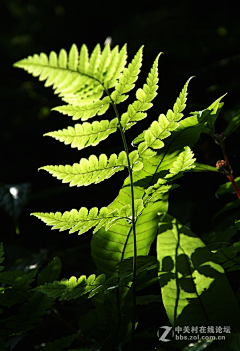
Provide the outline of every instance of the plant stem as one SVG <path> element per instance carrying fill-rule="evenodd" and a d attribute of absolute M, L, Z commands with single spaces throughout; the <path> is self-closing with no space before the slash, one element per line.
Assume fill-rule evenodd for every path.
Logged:
<path fill-rule="evenodd" d="M 232 174 L 232 170 L 230 165 L 229 162 L 226 150 L 224 141 L 221 141 L 220 144 L 221 147 L 223 152 L 224 158 L 227 164 L 227 169 L 229 174 L 227 176 L 228 178 L 231 182 L 238 197 L 239 200 L 240 198 L 240 192 L 236 183 Z"/>
<path fill-rule="evenodd" d="M 239 200 L 240 200 L 240 191 L 236 183 L 232 174 L 232 170 L 229 161 L 225 146 L 224 137 L 224 133 L 219 134 L 221 135 L 211 133 L 213 134 L 210 134 L 214 139 L 217 144 L 220 145 L 224 156 L 224 159 L 226 163 L 226 170 L 227 171 L 223 172 L 228 178 L 232 184 L 235 191 L 237 195 Z"/>
<path fill-rule="evenodd" d="M 137 246 L 136 233 L 135 218 L 134 199 L 133 178 L 132 174 L 132 170 L 129 157 L 129 152 L 125 134 L 122 127 L 119 113 L 117 108 L 108 91 L 106 91 L 107 95 L 110 97 L 111 101 L 113 107 L 119 123 L 119 127 L 123 143 L 125 152 L 126 152 L 128 165 L 128 170 L 130 179 L 131 195 L 132 219 L 133 244 L 134 244 L 133 266 L 133 280 L 132 285 L 133 303 L 132 320 L 131 341 L 131 350 L 134 351 L 134 339 L 135 329 L 136 307 L 136 275 L 137 265 L 136 267 L 137 261 Z"/>

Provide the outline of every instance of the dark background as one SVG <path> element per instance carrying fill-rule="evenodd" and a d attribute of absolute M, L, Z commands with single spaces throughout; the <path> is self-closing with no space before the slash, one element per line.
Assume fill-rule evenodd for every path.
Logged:
<path fill-rule="evenodd" d="M 69 210 L 82 207 L 107 206 L 117 195 L 127 173 L 119 173 L 103 183 L 88 187 L 70 188 L 43 171 L 37 172 L 38 168 L 45 165 L 72 164 L 79 161 L 81 157 L 88 157 L 92 154 L 119 152 L 122 148 L 120 138 L 114 134 L 96 148 L 89 148 L 79 151 L 42 135 L 47 132 L 61 129 L 74 124 L 71 118 L 49 110 L 62 104 L 50 88 L 44 88 L 43 83 L 22 70 L 13 68 L 13 63 L 35 53 L 57 51 L 64 47 L 68 52 L 73 42 L 79 47 L 85 42 L 91 52 L 98 42 L 103 46 L 105 40 L 108 36 L 112 37 L 114 45 L 127 43 L 130 61 L 141 45 L 145 44 L 142 71 L 136 87 L 142 85 L 155 58 L 159 52 L 164 52 L 159 64 L 159 91 L 147 118 L 129 131 L 127 135 L 129 143 L 161 113 L 166 113 L 168 108 L 172 107 L 184 84 L 190 76 L 197 76 L 190 83 L 187 109 L 185 111 L 185 117 L 191 111 L 204 109 L 219 97 L 228 92 L 224 99 L 225 105 L 217 123 L 217 132 L 221 133 L 240 107 L 239 93 L 240 81 L 240 55 L 239 48 L 240 26 L 238 10 L 232 2 L 220 1 L 140 1 L 134 6 L 128 1 L 84 2 L 80 1 L 46 0 L 2 0 L 0 4 L 1 60 L 1 74 L 0 89 L 1 103 L 0 156 L 1 160 L 0 180 L 4 185 L 27 183 L 31 184 L 31 195 L 19 218 L 20 235 L 16 234 L 13 220 L 2 207 L 0 211 L 1 239 L 5 245 L 8 259 L 42 253 L 47 259 L 57 254 L 64 259 L 63 276 L 75 275 L 92 273 L 94 265 L 88 256 L 91 233 L 80 236 L 63 232 L 54 231 L 34 217 L 30 217 L 31 212 L 52 212 Z M 170 212 L 184 223 L 191 222 L 191 228 L 200 236 L 211 227 L 211 218 L 229 199 L 234 200 L 236 195 L 217 199 L 214 194 L 220 184 L 226 181 L 221 175 L 189 173 L 177 182 L 182 185 L 170 195 Z M 198 161 L 214 166 L 217 160 L 223 158 L 219 147 L 208 136 L 203 136 L 194 151 Z M 240 175 L 239 158 L 239 133 L 237 132 L 226 142 L 230 160 L 235 176 Z M 133 92 L 127 103 L 132 102 L 135 97 Z M 107 118 L 113 119 L 113 112 L 108 112 Z M 78 259 L 71 253 L 79 250 Z"/>

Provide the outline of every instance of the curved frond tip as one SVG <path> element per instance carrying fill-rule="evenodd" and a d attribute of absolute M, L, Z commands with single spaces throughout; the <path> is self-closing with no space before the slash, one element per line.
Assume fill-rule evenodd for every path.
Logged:
<path fill-rule="evenodd" d="M 155 60 L 153 65 L 148 75 L 147 84 L 144 84 L 143 88 L 138 89 L 136 93 L 137 100 L 132 104 L 128 105 L 128 111 L 121 116 L 121 123 L 124 130 L 131 128 L 136 122 L 141 120 L 145 118 L 147 114 L 143 112 L 151 108 L 152 104 L 151 102 L 157 94 L 158 84 L 157 86 L 158 80 L 158 60 L 161 54 L 161 52 Z"/>
<path fill-rule="evenodd" d="M 60 96 L 67 102 L 72 99 L 73 95 L 79 100 L 84 100 L 91 102 L 98 100 L 102 96 L 104 89 L 114 87 L 117 83 L 121 75 L 126 63 L 126 44 L 119 53 L 117 45 L 111 52 L 109 45 L 106 45 L 102 53 L 98 43 L 94 49 L 89 59 L 87 46 L 83 44 L 79 52 L 77 47 L 74 43 L 68 53 L 62 48 L 58 56 L 53 50 L 48 57 L 45 53 L 36 54 L 15 63 L 14 66 L 22 68 L 35 77 L 39 77 L 40 82 L 46 80 L 45 87 L 52 86 L 56 94 L 60 94 Z"/>

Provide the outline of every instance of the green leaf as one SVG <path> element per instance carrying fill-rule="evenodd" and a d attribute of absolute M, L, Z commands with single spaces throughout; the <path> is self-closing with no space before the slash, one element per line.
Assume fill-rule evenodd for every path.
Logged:
<path fill-rule="evenodd" d="M 140 70 L 142 59 L 142 55 L 143 45 L 138 51 L 131 63 L 129 63 L 128 67 L 123 70 L 123 73 L 119 80 L 119 81 L 115 87 L 115 91 L 113 91 L 111 95 L 111 99 L 117 104 L 123 101 L 121 98 L 124 97 L 124 101 L 128 96 L 122 94 L 124 94 L 128 92 L 134 88 L 135 84 L 134 84 L 138 77 Z"/>
<path fill-rule="evenodd" d="M 46 283 L 51 283 L 58 278 L 61 271 L 62 264 L 60 258 L 56 257 L 54 257 L 52 261 L 39 273 L 37 279 L 37 283 L 38 285 L 42 285 Z"/>
<path fill-rule="evenodd" d="M 145 194 L 146 193 L 143 199 L 145 206 L 155 202 L 161 199 L 162 195 L 179 186 L 175 184 L 171 185 L 161 183 L 167 180 L 165 180 L 160 178 L 157 183 L 156 183 L 145 190 Z"/>
<path fill-rule="evenodd" d="M 120 218 L 119 211 L 109 211 L 106 207 L 102 207 L 98 214 L 98 208 L 96 207 L 91 208 L 89 212 L 86 207 L 82 207 L 79 211 L 73 209 L 69 212 L 67 211 L 62 214 L 60 212 L 52 213 L 31 213 L 35 216 L 40 219 L 45 223 L 54 227 L 51 229 L 58 229 L 61 231 L 71 229 L 69 232 L 70 234 L 78 231 L 79 235 L 86 232 L 93 227 L 97 226 L 94 232 L 102 227 L 110 228 L 114 223 L 116 221 Z"/>
<path fill-rule="evenodd" d="M 139 143 L 138 150 L 140 157 L 150 157 L 145 153 L 149 149 L 159 149 L 163 147 L 165 142 L 161 141 L 169 136 L 170 136 L 171 132 L 176 129 L 180 125 L 177 123 L 183 116 L 182 112 L 186 105 L 185 105 L 187 94 L 187 89 L 189 82 L 191 78 L 190 78 L 185 85 L 178 98 L 174 105 L 173 110 L 168 110 L 166 117 L 164 114 L 160 114 L 158 121 L 154 121 L 149 128 L 133 141 L 135 145 Z M 145 140 L 142 142 L 140 141 Z M 151 155 L 154 156 L 154 154 Z"/>
<path fill-rule="evenodd" d="M 236 242 L 238 243 L 235 243 L 229 247 L 224 247 L 214 252 L 214 256 L 218 262 L 225 270 L 226 271 L 231 271 L 240 270 L 240 257 L 236 255 L 240 252 L 240 242 Z"/>
<path fill-rule="evenodd" d="M 213 217 L 212 220 L 213 220 L 219 216 L 220 215 L 226 212 L 234 209 L 239 207 L 240 206 L 240 202 L 238 198 L 237 200 L 232 201 L 223 206 Z"/>
<path fill-rule="evenodd" d="M 95 146 L 99 144 L 99 142 L 106 139 L 112 133 L 116 132 L 119 119 L 115 118 L 109 122 L 108 120 L 95 121 L 91 124 L 89 123 L 77 124 L 73 127 L 70 126 L 66 129 L 61 130 L 44 134 L 46 136 L 50 136 L 60 141 L 65 143 L 66 145 L 71 144 L 71 148 L 78 148 L 78 150 L 91 146 Z"/>
<path fill-rule="evenodd" d="M 166 180 L 167 178 L 171 178 L 185 171 L 188 171 L 195 167 L 194 163 L 196 159 L 193 159 L 194 154 L 193 153 L 189 147 L 187 146 L 188 147 L 184 147 L 184 151 L 180 153 L 176 160 L 173 164 L 173 167 L 170 168 L 169 172 L 170 173 L 165 176 Z"/>
<path fill-rule="evenodd" d="M 76 99 L 74 96 L 73 99 L 68 98 L 69 105 L 65 105 L 56 107 L 51 110 L 53 110 L 57 111 L 65 115 L 72 116 L 72 119 L 75 120 L 82 119 L 80 120 L 85 121 L 97 115 L 101 115 L 105 113 L 108 109 L 110 105 L 110 98 L 107 96 L 102 99 L 103 100 L 98 100 L 92 103 L 86 104 L 84 99 L 83 103 L 85 104 L 81 104 L 81 99 Z"/>
<path fill-rule="evenodd" d="M 132 280 L 132 276 L 124 277 L 122 281 L 118 281 L 118 264 L 124 260 L 133 257 L 133 236 L 131 224 L 124 220 L 119 220 L 116 224 L 112 226 L 110 230 L 99 229 L 93 237 L 91 243 L 91 254 L 97 267 L 97 271 L 105 274 L 109 278 L 113 277 L 115 279 L 110 286 L 107 294 L 101 292 L 93 298 L 92 302 L 106 317 L 112 321 L 112 328 L 116 332 L 115 337 L 119 340 L 127 340 L 130 336 L 132 313 L 132 295 L 130 290 L 126 286 Z M 155 239 L 158 226 L 158 212 L 162 210 L 167 210 L 166 199 L 163 201 L 159 201 L 145 208 L 137 219 L 136 224 L 137 256 L 147 256 L 149 252 L 152 243 Z M 125 203 L 126 199 L 123 194 L 118 200 Z M 121 303 L 119 308 L 119 301 L 125 301 Z M 116 289 L 119 285 L 120 289 Z M 111 282 L 107 281 L 108 285 Z"/>
<path fill-rule="evenodd" d="M 86 279 L 86 276 L 82 276 L 78 279 L 73 276 L 68 280 L 63 278 L 61 281 L 55 281 L 52 283 L 45 284 L 37 287 L 32 290 L 43 293 L 48 297 L 52 299 L 60 299 L 58 301 L 75 299 L 88 293 L 92 292 L 92 297 L 94 294 L 94 290 L 100 286 L 105 282 L 105 276 L 106 275 L 102 274 L 97 277 L 93 274 Z"/>
<path fill-rule="evenodd" d="M 151 101 L 154 99 L 157 94 L 156 92 L 158 88 L 157 81 L 158 83 L 158 61 L 160 54 L 159 54 L 154 62 L 153 67 L 152 67 L 147 79 L 147 84 L 144 84 L 143 88 L 137 90 L 136 95 L 137 99 L 134 103 L 129 105 L 126 113 L 121 116 L 121 124 L 124 130 L 128 129 L 135 125 L 137 121 L 144 119 L 148 114 L 142 112 L 145 111 L 152 107 Z"/>
<path fill-rule="evenodd" d="M 221 195 L 229 193 L 235 193 L 235 191 L 231 182 L 229 181 L 224 184 L 220 185 L 216 192 L 217 195 Z M 235 178 L 235 181 L 239 189 L 240 187 L 240 177 L 236 177 L 238 178 Z"/>
<path fill-rule="evenodd" d="M 240 125 L 240 115 L 238 115 L 234 117 L 229 124 L 224 132 L 224 136 L 227 137 L 235 131 Z"/>
<path fill-rule="evenodd" d="M 34 295 L 30 297 L 28 302 L 27 302 L 19 308 L 19 313 L 13 316 L 11 320 L 5 323 L 5 328 L 13 329 L 15 334 L 20 333 L 24 333 L 29 330 L 33 329 L 37 323 L 38 323 L 42 320 L 42 316 L 46 314 L 48 309 L 52 306 L 52 300 L 40 293 L 34 293 Z"/>
<path fill-rule="evenodd" d="M 126 153 L 123 151 L 117 156 L 116 154 L 112 154 L 108 160 L 107 156 L 105 154 L 101 154 L 98 159 L 95 155 L 91 155 L 89 159 L 81 158 L 80 163 L 76 163 L 71 166 L 70 165 L 50 166 L 41 167 L 40 169 L 44 169 L 58 179 L 62 180 L 63 183 L 70 183 L 70 186 L 80 186 L 100 183 L 102 181 L 109 178 L 118 171 L 122 171 L 124 168 L 128 166 Z"/>
<path fill-rule="evenodd" d="M 75 101 L 81 101 L 81 105 L 84 105 L 83 100 L 87 103 L 93 102 L 101 98 L 104 90 L 103 83 L 108 84 L 108 88 L 113 87 L 117 84 L 117 80 L 121 74 L 126 62 L 126 47 L 124 47 L 118 55 L 118 47 L 114 48 L 111 54 L 109 47 L 104 49 L 101 55 L 99 43 L 94 49 L 89 60 L 87 45 L 82 45 L 79 55 L 76 45 L 73 44 L 68 55 L 63 48 L 58 55 L 52 51 L 49 56 L 43 53 L 39 55 L 35 55 L 19 61 L 14 64 L 15 67 L 22 68 L 35 77 L 39 76 L 40 81 L 46 80 L 45 87 L 53 85 L 56 94 L 60 94 L 63 100 L 72 104 Z"/>
<path fill-rule="evenodd" d="M 24 273 L 26 272 L 15 270 L 17 271 L 5 271 L 0 273 L 0 282 L 4 284 L 9 285 L 16 291 L 26 291 L 30 289 L 30 285 L 34 280 L 34 278 L 37 273 L 38 269 L 34 269 L 29 272 L 30 273 Z"/>
<path fill-rule="evenodd" d="M 113 88 L 118 82 L 118 81 L 122 74 L 122 72 L 126 64 L 127 56 L 126 43 L 118 54 L 118 46 L 117 46 L 113 49 L 111 53 L 111 57 L 109 65 L 104 77 L 104 87 L 107 89 Z"/>
<path fill-rule="evenodd" d="M 97 266 L 98 270 L 107 275 L 107 277 L 111 277 L 116 271 L 116 267 L 118 263 L 125 259 L 133 256 L 133 237 L 131 224 L 122 219 L 112 226 L 110 230 L 106 231 L 102 229 L 96 232 L 91 241 L 91 253 Z M 158 212 L 166 209 L 166 205 L 164 201 L 159 201 L 145 208 L 137 219 L 136 221 L 137 249 L 137 255 L 144 256 L 148 255 L 150 247 L 156 236 L 158 225 Z"/>
<path fill-rule="evenodd" d="M 240 313 L 240 309 L 235 298 L 234 294 L 221 266 L 216 261 L 213 255 L 199 238 L 185 226 L 181 225 L 179 221 L 166 214 L 159 218 L 159 233 L 157 239 L 157 258 L 159 262 L 159 280 L 162 293 L 163 303 L 170 321 L 173 326 L 194 325 L 212 326 L 219 325 L 230 325 L 232 331 L 239 327 Z"/>
<path fill-rule="evenodd" d="M 203 130 L 204 133 L 211 134 L 215 133 L 215 123 L 218 116 L 220 112 L 222 107 L 223 107 L 224 103 L 220 103 L 221 99 L 227 94 L 225 94 L 222 96 L 209 106 L 208 108 L 201 111 L 192 112 L 191 114 L 196 115 L 198 118 L 200 123 L 203 123 L 208 122 Z"/>
<path fill-rule="evenodd" d="M 189 171 L 194 172 L 206 172 L 210 171 L 220 173 L 218 168 L 216 167 L 214 167 L 207 165 L 195 162 L 194 165 L 196 166 Z"/>

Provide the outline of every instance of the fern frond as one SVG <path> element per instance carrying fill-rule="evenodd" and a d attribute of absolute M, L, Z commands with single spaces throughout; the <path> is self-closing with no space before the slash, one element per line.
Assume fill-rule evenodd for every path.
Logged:
<path fill-rule="evenodd" d="M 151 101 L 154 99 L 157 94 L 156 92 L 158 88 L 157 81 L 158 83 L 158 60 L 161 54 L 159 54 L 156 59 L 148 75 L 147 84 L 144 84 L 143 89 L 138 89 L 136 93 L 137 101 L 136 101 L 128 106 L 128 111 L 121 116 L 121 124 L 124 130 L 124 131 L 130 128 L 134 125 L 139 121 L 143 119 L 147 116 L 147 113 L 143 113 L 142 111 L 146 111 L 152 107 Z"/>
<path fill-rule="evenodd" d="M 128 92 L 134 88 L 135 84 L 134 84 L 137 79 L 139 74 L 142 61 L 142 55 L 143 45 L 138 51 L 132 61 L 128 66 L 128 67 L 123 70 L 123 73 L 119 80 L 118 84 L 115 87 L 115 91 L 113 91 L 111 95 L 111 99 L 117 104 L 127 99 L 128 95 L 122 95 Z"/>
<path fill-rule="evenodd" d="M 45 223 L 54 227 L 51 229 L 58 229 L 62 231 L 70 229 L 69 234 L 73 233 L 77 231 L 79 235 L 84 233 L 93 227 L 97 226 L 94 231 L 95 232 L 102 227 L 109 228 L 113 225 L 115 221 L 123 217 L 119 215 L 119 210 L 109 211 L 106 207 L 102 207 L 99 212 L 97 207 L 91 208 L 89 212 L 87 208 L 83 207 L 78 211 L 74 209 L 69 212 L 67 211 L 62 214 L 60 212 L 52 213 L 31 213 L 35 216 L 40 219 Z"/>
<path fill-rule="evenodd" d="M 82 119 L 80 120 L 85 121 L 95 116 L 96 115 L 101 115 L 105 113 L 108 109 L 110 105 L 110 99 L 108 96 L 101 99 L 103 100 L 98 100 L 90 104 L 87 104 L 81 105 L 81 100 L 77 99 L 73 97 L 68 101 L 72 102 L 68 105 L 59 106 L 52 109 L 53 110 L 57 111 L 65 115 L 72 116 L 73 118 L 71 119 L 75 120 Z"/>
<path fill-rule="evenodd" d="M 189 82 L 191 78 L 186 82 L 175 104 L 174 105 L 173 110 L 168 110 L 166 116 L 164 114 L 160 114 L 158 121 L 154 121 L 149 128 L 145 131 L 138 137 L 134 140 L 134 144 L 140 143 L 138 147 L 138 152 L 141 157 L 148 158 L 153 156 L 157 153 L 150 149 L 159 149 L 163 147 L 164 143 L 162 140 L 168 137 L 174 129 L 175 130 L 179 125 L 178 122 L 183 116 L 182 112 L 186 105 L 185 104 L 187 96 L 187 89 Z"/>
<path fill-rule="evenodd" d="M 107 72 L 106 73 L 104 77 L 104 87 L 107 89 L 113 88 L 117 83 L 122 74 L 122 72 L 126 64 L 127 54 L 126 45 L 126 43 L 118 54 L 118 46 L 117 46 L 113 49 L 111 53 L 111 57 Z"/>
<path fill-rule="evenodd" d="M 34 290 L 43 293 L 48 297 L 52 299 L 59 299 L 59 301 L 75 299 L 90 292 L 92 297 L 94 295 L 93 291 L 100 286 L 105 282 L 106 278 L 105 274 L 101 274 L 97 278 L 94 273 L 87 278 L 83 275 L 78 280 L 74 275 L 68 280 L 63 278 L 60 282 L 55 280 L 53 283 L 46 284 L 33 289 Z"/>
<path fill-rule="evenodd" d="M 38 269 L 34 269 L 29 272 L 30 273 L 24 273 L 26 272 L 15 270 L 17 271 L 5 271 L 0 273 L 0 282 L 6 285 L 10 285 L 13 290 L 18 291 L 16 290 L 22 291 L 26 291 L 30 289 L 30 285 L 34 280 L 34 278 L 37 273 Z"/>
<path fill-rule="evenodd" d="M 52 306 L 52 299 L 50 299 L 44 295 L 40 293 L 36 292 L 33 296 L 30 297 L 28 301 L 19 308 L 20 313 L 14 316 L 13 319 L 8 321 L 5 325 L 6 328 L 13 329 L 15 334 L 21 334 L 25 332 L 34 328 L 36 323 L 39 323 L 42 319 L 43 315 L 47 314 L 47 310 Z"/>
<path fill-rule="evenodd" d="M 197 160 L 194 158 L 194 155 L 190 148 L 187 145 L 185 148 L 184 146 L 184 151 L 179 154 L 176 161 L 173 163 L 173 167 L 168 171 L 171 172 L 164 177 L 166 178 L 171 178 L 183 172 L 191 169 L 195 167 L 194 162 Z"/>
<path fill-rule="evenodd" d="M 145 190 L 145 194 L 143 198 L 144 205 L 147 206 L 148 206 L 157 201 L 161 200 L 164 194 L 177 187 L 179 186 L 175 184 L 168 185 L 170 184 L 166 184 L 166 180 L 160 178 L 157 183 L 151 186 Z"/>
<path fill-rule="evenodd" d="M 81 124 L 77 124 L 73 127 L 69 126 L 67 129 L 51 132 L 44 134 L 44 136 L 50 136 L 60 141 L 65 143 L 66 145 L 71 144 L 71 148 L 77 148 L 80 150 L 89 146 L 95 146 L 101 142 L 101 141 L 106 139 L 109 135 L 113 133 L 117 130 L 118 120 L 119 119 L 115 118 L 109 122 L 108 120 L 95 121 L 91 124 L 87 122 Z"/>
<path fill-rule="evenodd" d="M 82 45 L 79 55 L 77 45 L 73 44 L 68 55 L 63 48 L 58 55 L 52 51 L 48 57 L 45 53 L 36 54 L 25 59 L 19 61 L 14 64 L 15 67 L 22 68 L 35 77 L 39 77 L 40 82 L 46 80 L 45 87 L 52 86 L 56 94 L 60 94 L 63 100 L 70 103 L 74 100 L 84 100 L 85 104 L 93 102 L 101 98 L 104 90 L 104 82 L 108 83 L 108 87 L 114 87 L 117 83 L 117 79 L 119 78 L 126 63 L 126 48 L 124 47 L 119 55 L 118 48 L 114 49 L 111 54 L 109 46 L 104 48 L 102 55 L 99 44 L 94 49 L 89 60 L 88 50 L 86 45 Z"/>
<path fill-rule="evenodd" d="M 45 170 L 65 183 L 70 183 L 70 186 L 86 186 L 92 184 L 96 184 L 102 181 L 111 177 L 112 175 L 128 166 L 126 153 L 123 151 L 117 156 L 116 154 L 112 154 L 108 160 L 107 156 L 105 154 L 101 154 L 98 159 L 95 155 L 91 155 L 88 160 L 84 158 L 80 159 L 80 163 L 76 163 L 72 166 L 68 165 L 50 166 L 46 166 L 39 168 Z M 139 156 L 136 150 L 129 155 L 133 170 L 137 170 L 142 167 L 142 163 L 138 160 Z"/>
<path fill-rule="evenodd" d="M 195 167 L 194 163 L 196 159 L 193 159 L 194 154 L 189 147 L 184 147 L 184 151 L 180 153 L 170 169 L 168 174 L 163 178 L 159 178 L 157 182 L 153 185 L 149 187 L 145 190 L 145 194 L 143 198 L 144 203 L 148 206 L 154 202 L 158 201 L 164 193 L 165 193 L 179 186 L 176 184 L 167 184 L 168 180 L 172 181 L 181 176 L 183 172 L 191 169 Z"/>

